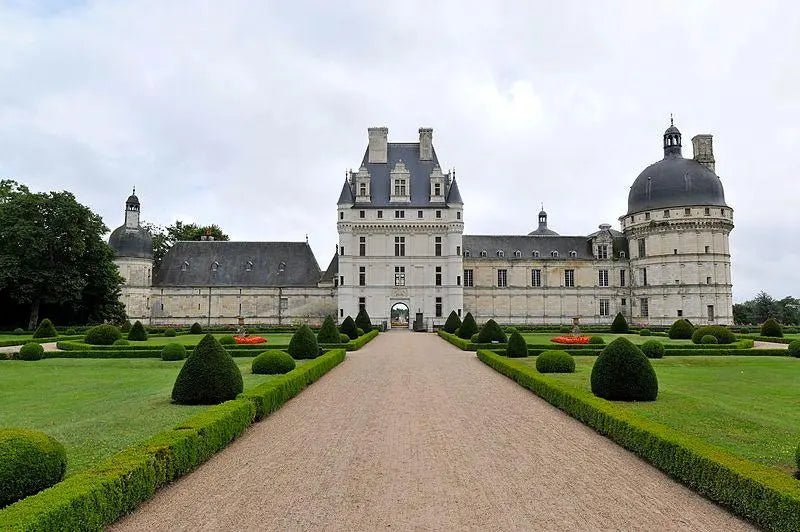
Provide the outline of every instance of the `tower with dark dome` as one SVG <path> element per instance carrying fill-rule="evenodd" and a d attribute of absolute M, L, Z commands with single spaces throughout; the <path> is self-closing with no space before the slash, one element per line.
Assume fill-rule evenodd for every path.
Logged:
<path fill-rule="evenodd" d="M 672 122 L 663 135 L 663 158 L 644 169 L 630 188 L 627 214 L 619 219 L 629 244 L 632 288 L 629 314 L 636 324 L 668 325 L 681 316 L 696 324 L 732 324 L 732 289 L 730 263 L 729 235 L 733 227 L 733 209 L 726 203 L 722 181 L 716 173 L 711 134 L 698 135 L 693 138 L 694 158 L 688 159 L 682 156 L 682 134 Z"/>

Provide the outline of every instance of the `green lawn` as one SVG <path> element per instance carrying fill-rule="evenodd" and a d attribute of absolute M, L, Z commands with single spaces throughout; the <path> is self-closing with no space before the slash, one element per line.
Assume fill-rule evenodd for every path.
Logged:
<path fill-rule="evenodd" d="M 616 403 L 641 415 L 692 435 L 751 460 L 776 467 L 790 473 L 794 471 L 794 452 L 800 441 L 800 409 L 798 405 L 798 391 L 800 387 L 800 360 L 780 357 L 669 357 L 651 361 L 659 378 L 659 396 L 654 403 Z M 590 391 L 590 373 L 596 357 L 576 357 L 576 374 L 551 374 L 554 378 Z M 528 357 L 524 363 L 535 367 L 535 357 Z"/>
<path fill-rule="evenodd" d="M 21 335 L 13 334 L 4 334 L 0 333 L 0 341 L 15 340 L 28 340 L 32 338 L 32 333 L 26 334 L 19 334 Z"/>
<path fill-rule="evenodd" d="M 636 344 L 641 344 L 649 340 L 656 340 L 664 344 L 677 345 L 681 345 L 692 344 L 691 340 L 673 340 L 666 337 L 654 336 L 641 336 L 637 334 L 622 334 L 600 333 L 584 332 L 582 336 L 599 336 L 603 338 L 607 344 L 621 336 L 626 338 Z M 569 333 L 521 333 L 528 344 L 544 345 L 548 344 L 556 346 L 560 345 L 550 341 L 552 337 L 563 336 L 569 336 Z"/>
<path fill-rule="evenodd" d="M 180 343 L 189 346 L 194 346 L 198 344 L 206 334 L 189 334 L 185 335 L 178 335 L 174 337 L 155 336 L 151 337 L 144 341 L 131 341 L 130 344 L 138 346 L 145 345 L 151 345 L 155 347 L 171 343 Z M 267 348 L 271 345 L 288 345 L 292 335 L 291 333 L 270 333 L 268 334 L 254 334 L 251 336 L 260 336 L 267 339 L 267 343 L 261 344 L 254 344 L 254 348 L 263 347 Z M 214 333 L 213 335 L 217 338 L 224 336 L 230 335 L 230 333 Z M 90 344 L 83 344 L 88 349 L 92 347 Z M 127 338 L 127 333 L 123 333 L 123 338 Z"/>
<path fill-rule="evenodd" d="M 35 362 L 0 361 L 0 427 L 22 427 L 41 430 L 53 436 L 66 446 L 68 458 L 68 475 L 82 470 L 121 449 L 171 427 L 207 406 L 184 406 L 171 404 L 170 395 L 174 381 L 183 362 L 164 362 L 159 359 L 47 359 Z M 273 378 L 265 375 L 253 375 L 250 371 L 251 358 L 235 358 L 243 374 L 246 389 Z"/>

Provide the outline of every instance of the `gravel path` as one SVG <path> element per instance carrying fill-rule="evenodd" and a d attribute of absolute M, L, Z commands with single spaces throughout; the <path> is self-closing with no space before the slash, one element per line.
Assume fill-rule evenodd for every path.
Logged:
<path fill-rule="evenodd" d="M 18 353 L 22 346 L 23 345 L 12 346 L 0 347 L 0 353 Z M 49 343 L 43 343 L 41 344 L 45 351 L 58 351 L 56 342 Z"/>
<path fill-rule="evenodd" d="M 110 529 L 115 530 L 287 530 L 310 529 L 343 530 L 407 529 L 670 530 L 746 530 L 752 527 L 694 493 L 478 361 L 473 353 L 459 351 L 434 335 L 392 331 L 382 335 L 358 352 L 349 353 L 345 362 L 271 416 L 251 428 L 242 437 L 195 472 L 159 492 L 156 497 Z"/>

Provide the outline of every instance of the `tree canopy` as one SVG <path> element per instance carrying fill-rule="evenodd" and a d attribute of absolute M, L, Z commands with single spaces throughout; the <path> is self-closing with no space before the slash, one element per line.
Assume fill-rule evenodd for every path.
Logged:
<path fill-rule="evenodd" d="M 177 219 L 173 224 L 166 227 L 167 228 L 148 223 L 141 224 L 148 230 L 152 236 L 153 244 L 153 251 L 154 271 L 158 270 L 163 259 L 168 250 L 178 241 L 195 241 L 200 240 L 204 236 L 211 236 L 215 240 L 228 241 L 229 237 L 218 225 L 214 224 L 202 226 L 194 223 L 184 223 Z"/>
<path fill-rule="evenodd" d="M 762 291 L 754 299 L 733 305 L 733 312 L 734 322 L 738 324 L 748 324 L 757 325 L 762 323 L 771 317 L 785 325 L 800 325 L 800 299 L 789 296 L 777 301 L 776 299 Z"/>

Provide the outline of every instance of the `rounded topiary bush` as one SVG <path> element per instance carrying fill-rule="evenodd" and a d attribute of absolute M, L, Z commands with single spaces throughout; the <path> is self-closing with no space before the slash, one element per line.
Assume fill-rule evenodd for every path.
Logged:
<path fill-rule="evenodd" d="M 121 332 L 128 333 L 131 329 L 131 325 L 130 321 L 126 320 L 124 321 L 123 321 L 120 327 L 121 331 Z"/>
<path fill-rule="evenodd" d="M 78 334 L 76 329 L 74 328 L 69 328 L 65 330 L 64 335 L 70 336 L 72 335 L 76 335 Z"/>
<path fill-rule="evenodd" d="M 39 325 L 33 334 L 33 338 L 53 338 L 59 335 L 58 334 L 51 320 L 45 318 L 45 319 L 41 321 Z"/>
<path fill-rule="evenodd" d="M 479 335 L 480 334 L 476 332 L 476 333 L 472 335 L 469 339 L 472 344 L 473 342 L 473 344 L 478 342 Z"/>
<path fill-rule="evenodd" d="M 691 339 L 694 329 L 690 322 L 684 319 L 678 319 L 669 327 L 668 335 L 670 339 Z"/>
<path fill-rule="evenodd" d="M 146 341 L 148 337 L 147 332 L 141 322 L 137 320 L 133 325 L 130 330 L 126 338 L 131 341 Z"/>
<path fill-rule="evenodd" d="M 196 322 L 191 325 L 191 326 L 189 330 L 190 334 L 201 334 L 203 333 L 203 329 L 201 325 L 197 322 Z"/>
<path fill-rule="evenodd" d="M 236 343 L 235 339 L 234 339 L 233 335 L 223 335 L 218 338 L 219 343 L 222 345 L 235 345 Z"/>
<path fill-rule="evenodd" d="M 18 327 L 13 330 L 13 334 L 17 335 L 21 335 L 26 333 L 27 332 L 23 329 Z"/>
<path fill-rule="evenodd" d="M 0 429 L 0 508 L 10 504 L 54 485 L 64 478 L 67 463 L 65 449 L 57 440 L 41 432 L 23 429 Z"/>
<path fill-rule="evenodd" d="M 602 337 L 598 336 L 591 336 L 589 340 L 589 344 L 600 345 L 605 345 L 605 341 Z"/>
<path fill-rule="evenodd" d="M 708 334 L 703 336 L 702 335 L 700 343 L 704 345 L 711 345 L 718 344 L 718 341 L 716 337 L 712 335 Z"/>
<path fill-rule="evenodd" d="M 361 335 L 371 331 L 373 327 L 372 326 L 370 319 L 365 307 L 362 307 L 359 311 L 355 319 L 355 323 L 358 328 L 364 331 Z"/>
<path fill-rule="evenodd" d="M 639 335 L 642 336 L 652 336 L 652 332 L 650 329 L 644 328 L 639 331 Z"/>
<path fill-rule="evenodd" d="M 126 346 L 130 345 L 130 342 L 128 340 L 120 338 L 120 339 L 114 341 L 112 345 L 119 346 Z"/>
<path fill-rule="evenodd" d="M 527 344 L 523 336 L 515 330 L 509 337 L 506 352 L 506 356 L 511 357 L 527 357 L 528 355 Z"/>
<path fill-rule="evenodd" d="M 665 349 L 664 345 L 660 342 L 656 340 L 649 340 L 641 345 L 640 349 L 644 353 L 646 357 L 652 359 L 663 358 L 665 354 Z"/>
<path fill-rule="evenodd" d="M 340 333 L 339 336 L 339 343 L 348 343 L 350 340 L 349 336 L 346 334 Z"/>
<path fill-rule="evenodd" d="M 449 314 L 448 318 L 442 328 L 445 332 L 449 333 L 454 334 L 462 324 L 461 320 L 455 310 Z"/>
<path fill-rule="evenodd" d="M 727 327 L 715 325 L 710 326 L 703 326 L 695 328 L 692 338 L 692 342 L 696 344 L 701 344 L 701 341 L 704 336 L 709 335 L 714 336 L 716 339 L 718 344 L 729 344 L 736 341 L 736 337 Z"/>
<path fill-rule="evenodd" d="M 458 336 L 463 339 L 471 339 L 474 334 L 478 333 L 478 328 L 473 316 L 472 316 L 471 312 L 467 312 L 462 323 L 457 332 Z"/>
<path fill-rule="evenodd" d="M 243 390 L 243 381 L 241 373 L 233 359 L 216 339 L 211 334 L 207 334 L 195 348 L 184 364 L 175 382 L 172 392 L 172 401 L 181 404 L 216 404 L 233 399 Z"/>
<path fill-rule="evenodd" d="M 22 346 L 19 351 L 18 358 L 22 360 L 33 361 L 42 359 L 44 355 L 44 349 L 41 344 L 33 342 L 29 342 Z"/>
<path fill-rule="evenodd" d="M 365 332 L 362 328 L 358 327 L 357 327 L 356 331 L 359 337 L 364 335 L 365 333 Z"/>
<path fill-rule="evenodd" d="M 611 325 L 611 332 L 619 334 L 624 334 L 629 332 L 629 326 L 627 321 L 622 313 L 620 311 L 615 317 Z"/>
<path fill-rule="evenodd" d="M 609 344 L 598 357 L 593 367 L 591 375 L 591 389 L 594 395 L 611 400 L 634 401 L 651 401 L 656 399 L 658 392 L 658 383 L 655 371 L 647 358 L 638 347 L 625 338 L 618 338 Z"/>
<path fill-rule="evenodd" d="M 308 325 L 304 324 L 296 331 L 289 342 L 288 353 L 295 359 L 309 359 L 316 358 L 319 354 L 319 349 L 316 337 Z"/>
<path fill-rule="evenodd" d="M 321 327 L 317 335 L 317 339 L 318 343 L 329 344 L 336 344 L 341 343 L 341 336 L 335 324 L 333 317 L 329 315 L 325 318 Z M 349 335 L 348 338 L 345 342 L 349 341 Z"/>
<path fill-rule="evenodd" d="M 183 360 L 186 356 L 186 349 L 184 345 L 179 343 L 171 343 L 166 345 L 162 348 L 161 355 L 161 359 L 165 361 L 170 361 Z"/>
<path fill-rule="evenodd" d="M 480 330 L 478 334 L 478 343 L 490 343 L 494 342 L 505 343 L 507 339 L 506 335 L 498 324 L 493 319 L 489 319 Z"/>
<path fill-rule="evenodd" d="M 176 332 L 173 328 L 170 328 L 168 327 L 164 329 L 164 333 L 163 333 L 165 337 L 175 337 L 177 333 Z"/>
<path fill-rule="evenodd" d="M 352 317 L 347 316 L 343 321 L 340 327 L 340 332 L 347 335 L 351 339 L 357 339 L 358 337 L 357 327 Z"/>
<path fill-rule="evenodd" d="M 253 374 L 284 374 L 296 368 L 295 360 L 286 352 L 278 350 L 268 350 L 255 357 L 252 363 L 251 369 Z"/>
<path fill-rule="evenodd" d="M 575 362 L 573 357 L 565 351 L 561 350 L 549 350 L 543 352 L 536 357 L 536 369 L 541 373 L 573 373 L 575 370 Z"/>
<path fill-rule="evenodd" d="M 122 336 L 121 331 L 116 326 L 108 324 L 93 326 L 86 333 L 84 340 L 84 342 L 93 345 L 111 345 Z"/>
<path fill-rule="evenodd" d="M 782 327 L 778 321 L 773 318 L 769 318 L 762 324 L 761 329 L 761 336 L 770 337 L 783 337 L 783 332 Z"/>
<path fill-rule="evenodd" d="M 800 340 L 794 340 L 788 344 L 788 351 L 790 356 L 796 357 L 800 358 Z"/>

